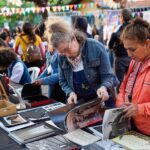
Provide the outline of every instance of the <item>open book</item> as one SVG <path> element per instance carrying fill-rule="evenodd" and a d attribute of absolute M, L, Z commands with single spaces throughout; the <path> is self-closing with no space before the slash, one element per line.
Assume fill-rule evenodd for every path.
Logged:
<path fill-rule="evenodd" d="M 49 115 L 51 119 L 54 123 L 58 127 L 66 132 L 74 131 L 74 130 L 88 126 L 98 122 L 102 122 L 102 117 L 104 113 L 105 109 L 106 108 L 101 108 L 100 103 L 100 101 L 96 99 L 97 100 L 90 101 L 86 103 L 79 105 L 69 104 L 56 110 L 49 112 Z"/>
<path fill-rule="evenodd" d="M 114 109 L 110 109 L 106 110 L 103 118 L 102 130 L 103 134 L 103 139 L 110 139 L 122 134 L 128 131 L 128 119 L 126 118 L 124 118 L 124 111 L 123 113 L 124 108 L 112 108 Z"/>
<path fill-rule="evenodd" d="M 111 140 L 117 143 L 118 144 L 122 145 L 125 149 L 136 150 L 150 150 L 150 137 L 133 131 L 129 131 L 131 132 L 124 133 L 124 134 L 117 137 Z"/>

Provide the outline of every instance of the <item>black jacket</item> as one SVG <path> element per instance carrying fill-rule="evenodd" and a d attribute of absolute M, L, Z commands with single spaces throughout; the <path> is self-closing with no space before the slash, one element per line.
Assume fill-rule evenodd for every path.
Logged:
<path fill-rule="evenodd" d="M 109 44 L 109 48 L 113 50 L 115 54 L 116 57 L 121 57 L 128 56 L 128 55 L 125 48 L 124 47 L 124 46 L 120 39 L 120 36 L 123 30 L 128 24 L 129 23 L 125 23 L 123 24 L 119 27 L 119 28 L 117 32 L 112 33 Z"/>

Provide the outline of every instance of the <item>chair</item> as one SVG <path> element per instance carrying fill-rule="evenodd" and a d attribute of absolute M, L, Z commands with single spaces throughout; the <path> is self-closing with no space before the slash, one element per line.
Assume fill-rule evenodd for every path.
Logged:
<path fill-rule="evenodd" d="M 32 67 L 28 68 L 28 69 L 31 79 L 32 82 L 37 78 L 40 72 L 40 68 L 36 67 Z"/>

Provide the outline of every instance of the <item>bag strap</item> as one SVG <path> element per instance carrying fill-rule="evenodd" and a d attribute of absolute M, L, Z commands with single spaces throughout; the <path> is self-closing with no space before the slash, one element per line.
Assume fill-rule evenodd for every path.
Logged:
<path fill-rule="evenodd" d="M 23 52 L 23 58 L 22 56 L 23 61 L 26 61 L 26 49 L 22 50 Z M 23 41 L 26 46 L 28 46 L 30 44 L 26 42 L 21 35 L 19 36 L 22 41 Z"/>
<path fill-rule="evenodd" d="M 19 36 L 23 42 L 27 45 L 30 44 L 26 42 L 21 35 Z"/>
<path fill-rule="evenodd" d="M 134 81 L 132 87 L 131 92 L 128 96 L 129 101 L 131 102 L 132 101 L 132 97 L 134 86 L 136 82 L 138 76 L 141 66 L 141 64 L 140 64 L 136 73 Z M 133 67 L 133 70 L 134 68 L 136 64 L 136 62 Z"/>

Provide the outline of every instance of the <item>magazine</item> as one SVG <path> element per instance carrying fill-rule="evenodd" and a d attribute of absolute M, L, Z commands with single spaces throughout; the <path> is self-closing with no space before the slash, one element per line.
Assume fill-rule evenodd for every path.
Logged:
<path fill-rule="evenodd" d="M 9 136 L 13 139 L 20 144 L 24 144 L 30 142 L 40 139 L 45 138 L 45 137 L 55 135 L 58 130 L 52 126 L 48 125 L 50 124 L 44 123 L 39 123 L 41 124 L 36 124 L 25 128 L 13 131 L 9 133 Z"/>
<path fill-rule="evenodd" d="M 73 131 L 77 129 L 86 127 L 98 122 L 102 122 L 102 118 L 105 110 L 105 108 L 101 108 L 100 101 L 101 100 L 96 99 L 91 101 L 90 101 L 86 103 L 78 105 L 70 104 L 65 105 L 67 106 L 62 107 L 48 113 L 51 119 L 54 123 L 57 126 L 64 131 L 67 132 Z"/>
<path fill-rule="evenodd" d="M 110 109 L 106 110 L 103 118 L 102 131 L 103 135 L 103 139 L 110 139 L 122 134 L 128 131 L 128 119 L 126 118 L 124 118 L 124 108 L 112 108 L 114 109 Z"/>
<path fill-rule="evenodd" d="M 126 149 L 135 150 L 150 150 L 150 137 L 147 136 L 136 132 L 134 131 L 129 131 L 131 132 L 124 133 L 124 134 L 117 137 L 111 140 L 114 142 L 121 145 Z"/>

